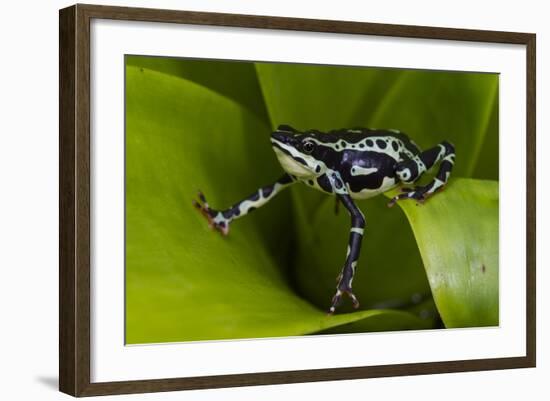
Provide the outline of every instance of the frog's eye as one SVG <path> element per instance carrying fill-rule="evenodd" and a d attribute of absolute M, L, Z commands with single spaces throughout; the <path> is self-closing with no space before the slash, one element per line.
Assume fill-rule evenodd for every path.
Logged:
<path fill-rule="evenodd" d="M 309 141 L 305 141 L 302 146 L 304 152 L 308 154 L 311 154 L 313 151 L 315 146 L 313 142 Z"/>

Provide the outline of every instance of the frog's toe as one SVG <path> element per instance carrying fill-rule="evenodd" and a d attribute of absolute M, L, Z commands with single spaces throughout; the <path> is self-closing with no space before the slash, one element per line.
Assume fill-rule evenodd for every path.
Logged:
<path fill-rule="evenodd" d="M 416 200 L 418 205 L 419 204 L 424 204 L 424 203 L 432 194 L 428 191 L 428 187 L 418 187 L 418 189 L 415 189 L 411 198 Z"/>
<path fill-rule="evenodd" d="M 342 291 L 338 290 L 337 291 L 335 295 L 334 295 L 332 299 L 330 308 L 329 309 L 328 314 L 333 314 L 338 306 L 339 306 L 342 300 Z"/>
<path fill-rule="evenodd" d="M 211 217 L 209 214 L 210 208 L 205 196 L 204 195 L 200 190 L 197 194 L 198 200 L 194 199 L 192 201 L 194 206 L 206 217 Z"/>
<path fill-rule="evenodd" d="M 427 191 L 427 187 L 420 186 L 412 188 L 405 187 L 401 188 L 401 193 L 395 196 L 388 202 L 387 206 L 390 207 L 394 206 L 397 202 L 403 199 L 414 199 L 419 203 L 423 203 L 428 197 Z"/>
<path fill-rule="evenodd" d="M 387 207 L 392 207 L 400 200 L 409 198 L 409 194 L 414 191 L 414 189 L 407 187 L 401 187 L 400 189 L 400 193 L 392 198 L 390 200 L 387 204 Z"/>
<path fill-rule="evenodd" d="M 218 231 L 224 236 L 227 236 L 229 232 L 229 224 L 224 222 L 220 222 L 222 223 L 214 223 L 214 228 Z"/>
<path fill-rule="evenodd" d="M 399 200 L 409 198 L 408 193 L 400 193 L 392 198 L 387 204 L 387 207 L 392 208 Z"/>
<path fill-rule="evenodd" d="M 335 294 L 332 299 L 331 306 L 329 309 L 328 314 L 332 315 L 336 310 L 337 307 L 341 304 L 342 300 L 344 294 L 347 294 L 350 298 L 352 302 L 353 307 L 356 309 L 360 306 L 358 299 L 352 291 L 351 288 L 347 289 L 342 289 L 338 288 Z"/>
<path fill-rule="evenodd" d="M 193 206 L 208 220 L 209 224 L 212 222 L 212 217 L 210 214 L 210 209 L 207 203 L 205 202 L 201 202 L 194 199 L 192 201 Z"/>
<path fill-rule="evenodd" d="M 398 196 L 394 196 L 394 197 L 390 199 L 391 200 L 387 203 L 387 207 L 391 208 L 392 207 L 396 204 L 399 199 Z"/>

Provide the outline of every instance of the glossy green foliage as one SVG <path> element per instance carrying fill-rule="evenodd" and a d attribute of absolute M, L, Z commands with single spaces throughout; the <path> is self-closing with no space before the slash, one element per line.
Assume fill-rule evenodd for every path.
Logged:
<path fill-rule="evenodd" d="M 427 272 L 434 299 L 440 312 L 446 327 L 494 326 L 499 324 L 499 292 L 498 283 L 499 272 L 498 245 L 499 241 L 498 222 L 498 183 L 494 181 L 463 179 L 458 178 L 451 181 L 446 188 L 424 204 L 417 205 L 411 201 L 403 201 L 399 202 L 411 225 Z M 392 190 L 386 195 L 391 196 L 397 192 Z M 458 214 L 460 218 L 449 218 Z"/>
<path fill-rule="evenodd" d="M 438 311 L 448 327 L 495 324 L 492 319 L 499 305 L 490 305 L 487 314 L 472 315 L 460 310 L 461 291 L 483 291 L 483 287 L 453 289 L 453 297 L 441 302 L 430 275 L 434 272 L 424 254 L 431 244 L 419 240 L 418 230 L 431 231 L 432 221 L 404 210 L 414 227 L 412 231 L 403 212 L 397 207 L 387 210 L 384 196 L 359 203 L 367 218 L 367 231 L 354 288 L 362 303 L 360 312 L 345 306 L 334 316 L 325 315 L 345 253 L 349 221 L 345 209 L 334 215 L 334 199 L 299 185 L 285 192 L 258 211 L 233 223 L 226 239 L 209 230 L 205 221 L 190 204 L 200 188 L 214 207 L 225 208 L 267 183 L 273 182 L 282 172 L 267 140 L 273 126 L 285 123 L 301 128 L 324 129 L 381 124 L 406 130 L 424 147 L 445 139 L 455 140 L 459 175 L 489 178 L 498 177 L 498 152 L 486 143 L 499 135 L 494 120 L 499 79 L 493 75 L 413 72 L 394 70 L 188 60 L 127 56 L 126 85 L 126 342 L 137 343 L 303 335 L 303 334 L 414 329 L 437 327 Z M 472 199 L 437 213 L 450 221 L 480 199 L 473 193 Z M 498 277 L 498 266 L 486 264 L 484 276 L 490 281 Z M 424 93 L 427 102 L 415 102 L 415 93 Z M 433 243 L 444 252 L 448 242 Z M 391 123 L 392 109 L 397 119 Z M 431 284 L 437 306 L 432 301 Z"/>

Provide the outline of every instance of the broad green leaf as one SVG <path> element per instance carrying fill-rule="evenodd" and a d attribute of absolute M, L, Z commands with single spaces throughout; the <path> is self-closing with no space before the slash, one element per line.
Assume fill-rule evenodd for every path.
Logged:
<path fill-rule="evenodd" d="M 498 94 L 498 75 L 482 73 L 441 72 L 414 70 L 403 70 L 402 74 L 387 94 L 382 99 L 369 123 L 380 128 L 392 127 L 407 133 L 423 150 L 432 147 L 443 140 L 447 140 L 455 145 L 457 155 L 454 175 L 471 178 L 487 136 L 494 138 L 498 136 L 498 125 L 490 125 L 491 117 Z M 490 153 L 498 158 L 498 148 L 494 148 Z M 494 156 L 490 161 L 495 162 Z"/>
<path fill-rule="evenodd" d="M 472 176 L 476 178 L 494 180 L 499 180 L 499 134 L 499 101 L 498 88 L 495 94 L 494 92 L 494 99 L 492 109 L 485 139 Z"/>
<path fill-rule="evenodd" d="M 366 125 L 384 94 L 392 87 L 402 74 L 401 70 L 357 67 L 272 63 L 256 63 L 256 69 L 267 107 L 274 128 L 280 124 L 289 124 L 301 130 L 316 128 L 322 130 Z"/>
<path fill-rule="evenodd" d="M 335 334 L 360 333 L 384 331 L 384 327 L 392 327 L 392 330 L 398 331 L 409 330 L 428 329 L 433 327 L 433 321 L 427 317 L 423 319 L 408 312 L 393 310 L 371 310 L 371 312 L 375 311 L 380 313 L 370 315 L 369 319 L 363 319 L 341 325 L 336 326 L 323 330 L 316 334 Z"/>
<path fill-rule="evenodd" d="M 126 60 L 127 65 L 150 69 L 183 78 L 205 87 L 237 102 L 257 115 L 262 120 L 268 120 L 267 113 L 253 63 L 230 61 L 165 57 L 127 55 Z"/>
<path fill-rule="evenodd" d="M 405 213 L 411 225 L 422 256 L 435 301 L 446 327 L 494 326 L 499 324 L 499 278 L 498 245 L 499 241 L 498 220 L 499 213 L 498 182 L 468 179 L 454 179 L 446 186 L 445 190 L 429 199 L 425 204 L 418 205 L 414 202 L 405 200 L 398 203 Z M 392 197 L 398 191 L 391 191 L 386 196 Z"/>
<path fill-rule="evenodd" d="M 296 240 L 293 236 L 293 217 L 289 193 L 283 193 L 265 207 L 234 223 L 228 237 L 224 238 L 208 229 L 207 224 L 190 204 L 198 188 L 202 189 L 213 207 L 223 208 L 278 177 L 281 171 L 268 141 L 269 123 L 240 103 L 209 88 L 178 76 L 130 65 L 126 72 L 126 343 L 139 343 L 282 336 L 309 334 L 354 321 L 376 318 L 370 326 L 379 330 L 393 329 L 401 324 L 391 310 L 376 310 L 330 316 L 296 293 L 287 272 Z M 403 320 L 421 327 L 425 323 L 411 314 L 401 315 Z"/>

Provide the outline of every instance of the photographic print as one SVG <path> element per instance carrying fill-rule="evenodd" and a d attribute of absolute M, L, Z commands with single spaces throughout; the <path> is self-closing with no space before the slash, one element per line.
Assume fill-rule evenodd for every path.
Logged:
<path fill-rule="evenodd" d="M 187 11 L 81 5 L 60 9 L 59 234 L 59 389 L 74 396 L 135 393 L 536 367 L 535 186 L 536 34 L 527 33 Z"/>
<path fill-rule="evenodd" d="M 370 67 L 192 59 L 127 55 L 125 59 L 125 120 L 126 344 L 137 344 L 331 334 L 494 326 L 499 325 L 498 152 L 499 75 L 494 73 L 400 69 Z"/>

